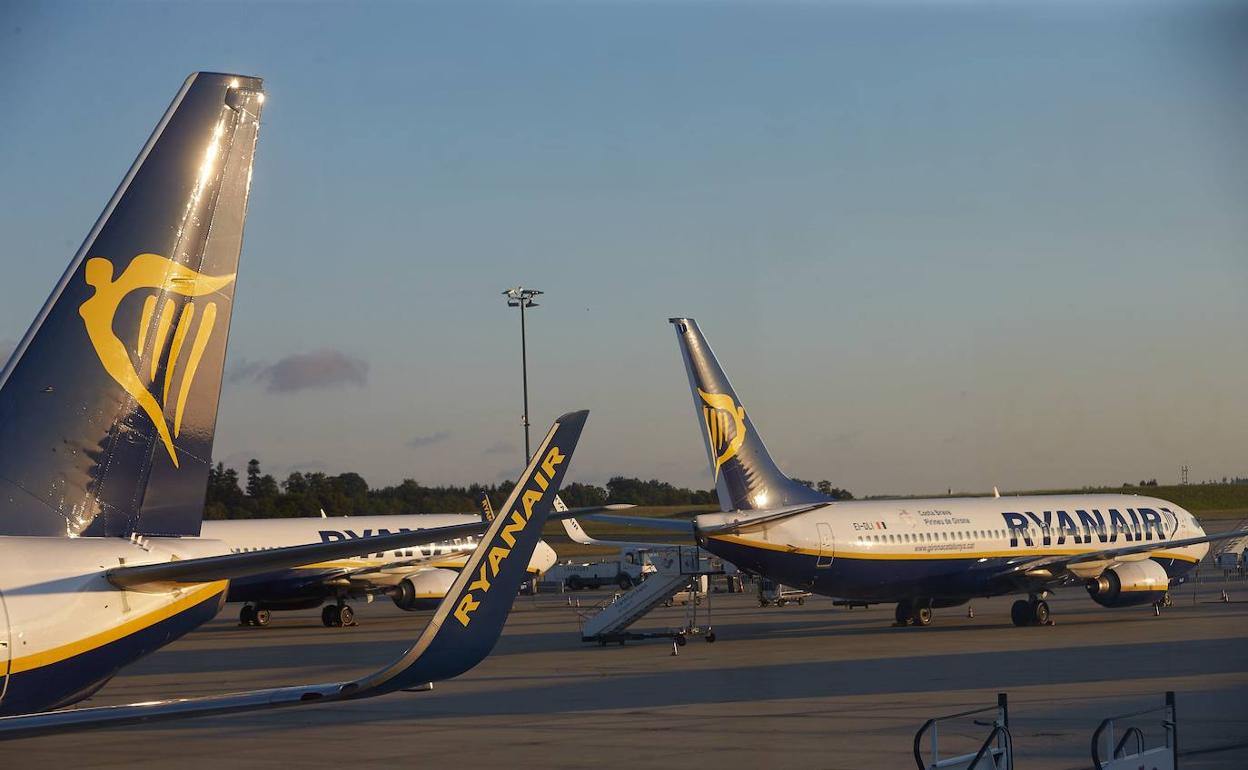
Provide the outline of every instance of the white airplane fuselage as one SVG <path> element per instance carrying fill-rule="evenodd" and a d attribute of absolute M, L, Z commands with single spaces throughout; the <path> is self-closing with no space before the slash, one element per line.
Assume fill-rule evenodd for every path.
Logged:
<path fill-rule="evenodd" d="M 1166 500 L 1132 495 L 1049 496 L 911 499 L 882 501 L 843 501 L 768 523 L 744 525 L 740 531 L 698 535 L 702 546 L 742 568 L 820 593 L 847 600 L 880 601 L 933 598 L 955 600 L 1007 592 L 999 576 L 1016 564 L 1042 557 L 1082 554 L 1139 543 L 1156 542 L 1156 551 L 1114 559 L 1124 563 L 1153 561 L 1160 569 L 1140 568 L 1141 584 L 1124 590 L 1144 591 L 1155 584 L 1145 579 L 1182 577 L 1208 552 L 1208 543 L 1169 549 L 1166 541 L 1204 536 L 1203 530 L 1189 512 Z M 702 514 L 696 520 L 699 530 L 766 517 L 767 511 Z M 1089 561 L 1071 571 L 1095 578 L 1106 568 L 1107 561 Z"/>
<path fill-rule="evenodd" d="M 435 575 L 434 570 L 459 570 L 479 541 L 478 536 L 465 536 L 402 549 L 306 565 L 302 567 L 240 578 L 231 582 L 228 601 L 253 602 L 273 608 L 309 606 L 335 595 L 337 588 L 329 583 L 342 574 L 369 570 L 368 583 L 374 586 L 396 586 L 404 579 L 414 582 L 413 596 L 422 602 L 412 608 L 422 608 L 441 599 L 450 583 L 445 574 Z M 204 521 L 202 535 L 224 542 L 229 552 L 240 553 L 309 543 L 332 542 L 479 522 L 482 518 L 473 514 L 415 514 L 338 517 L 311 517 Z M 557 559 L 554 549 L 540 540 L 529 563 L 529 573 L 542 575 Z M 414 573 L 426 573 L 426 580 Z"/>
<path fill-rule="evenodd" d="M 0 714 L 22 713 L 72 703 L 103 685 L 121 668 L 214 617 L 224 604 L 228 581 L 141 590 L 122 590 L 105 580 L 104 571 L 115 567 L 221 555 L 229 552 L 225 543 L 201 538 L 150 538 L 134 541 L 121 538 L 57 538 L 0 536 L 0 707 Z"/>

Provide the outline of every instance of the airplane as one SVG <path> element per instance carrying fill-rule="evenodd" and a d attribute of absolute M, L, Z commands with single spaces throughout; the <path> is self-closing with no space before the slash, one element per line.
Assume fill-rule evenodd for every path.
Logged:
<path fill-rule="evenodd" d="M 264 696 L 263 703 L 286 703 L 286 698 L 333 699 L 378 694 L 412 682 L 455 676 L 489 652 L 527 566 L 586 417 L 583 411 L 559 418 L 509 498 L 506 517 L 484 522 L 231 554 L 226 544 L 200 535 L 228 330 L 264 92 L 259 77 L 197 72 L 187 79 L 0 375 L 0 715 L 32 714 L 75 703 L 93 694 L 123 667 L 185 634 L 218 614 L 232 580 L 293 567 L 485 533 L 481 546 L 472 554 L 417 646 L 392 667 L 362 681 L 313 691 L 290 689 Z M 144 718 L 164 712 L 137 706 L 109 718 Z M 452 609 L 459 628 L 437 634 Z M 6 729 L 20 733 L 33 723 L 8 721 Z M 75 724 L 95 724 L 94 718 L 77 715 Z M 172 711 L 195 712 L 197 706 L 179 706 Z M 521 494 L 523 515 L 513 512 Z M 249 708 L 263 705 L 248 695 Z"/>
<path fill-rule="evenodd" d="M 285 570 L 232 580 L 226 602 L 244 602 L 239 614 L 240 625 L 260 627 L 269 625 L 273 611 L 308 609 L 325 604 L 320 619 L 327 628 L 359 625 L 348 598 L 363 598 L 370 602 L 377 596 L 388 596 L 401 610 L 414 611 L 434 609 L 446 593 L 481 538 L 469 535 L 345 559 L 302 565 Z M 398 514 L 348 517 L 310 517 L 204 521 L 200 536 L 224 542 L 232 553 L 245 553 L 304 543 L 341 541 L 420 530 L 479 523 L 483 520 L 475 514 Z M 558 560 L 555 551 L 543 540 L 539 540 L 526 571 L 534 577 L 543 574 Z M 602 510 L 599 506 L 579 511 Z"/>
<path fill-rule="evenodd" d="M 506 513 L 493 519 L 453 584 L 413 644 L 395 660 L 373 672 L 350 681 L 279 687 L 213 696 L 62 710 L 0 717 L 0 741 L 61 732 L 369 698 L 398 691 L 429 691 L 435 683 L 466 673 L 489 654 L 497 642 L 526 571 L 528 561 L 553 508 L 553 498 L 562 483 L 588 414 L 585 410 L 565 414 L 555 421 L 501 510 Z M 258 556 L 273 563 L 282 551 L 297 550 L 306 554 L 332 547 L 340 556 L 350 553 L 344 546 L 352 543 L 334 542 L 245 554 L 190 559 L 118 568 L 106 572 L 109 579 L 149 591 L 156 584 L 178 584 L 191 589 L 193 583 L 218 579 Z M 368 542 L 389 548 L 411 540 L 404 533 L 377 537 Z"/>
<path fill-rule="evenodd" d="M 935 608 L 959 606 L 976 597 L 1025 594 L 1011 606 L 1011 621 L 1019 627 L 1051 623 L 1047 592 L 1062 586 L 1083 585 L 1093 600 L 1106 608 L 1153 604 L 1158 615 L 1172 583 L 1182 580 L 1207 552 L 1209 542 L 1242 535 L 1236 532 L 1207 535 L 1192 514 L 1175 504 L 1155 497 L 1106 494 L 837 501 L 782 474 L 696 323 L 692 318 L 672 318 L 722 512 L 697 515 L 692 522 L 602 515 L 589 518 L 693 532 L 699 545 L 748 572 L 854 604 L 894 603 L 897 625 L 928 626 Z"/>

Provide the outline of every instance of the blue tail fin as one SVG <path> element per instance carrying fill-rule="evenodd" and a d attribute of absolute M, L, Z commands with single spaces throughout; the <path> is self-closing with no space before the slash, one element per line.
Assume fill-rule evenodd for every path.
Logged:
<path fill-rule="evenodd" d="M 676 328 L 678 341 L 688 376 L 700 427 L 706 441 L 708 456 L 722 510 L 760 510 L 828 501 L 832 499 L 785 476 L 775 464 L 694 319 L 674 318 L 669 320 Z"/>
<path fill-rule="evenodd" d="M 225 351 L 263 94 L 259 78 L 198 72 L 186 81 L 0 376 L 0 535 L 198 535 L 214 436 Z"/>

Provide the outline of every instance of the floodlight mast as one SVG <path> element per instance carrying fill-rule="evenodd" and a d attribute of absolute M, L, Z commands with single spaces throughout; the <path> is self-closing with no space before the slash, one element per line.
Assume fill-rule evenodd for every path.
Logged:
<path fill-rule="evenodd" d="M 531 457 L 530 438 L 529 430 L 530 426 L 529 415 L 527 379 L 527 348 L 525 310 L 531 307 L 539 307 L 538 303 L 533 301 L 535 297 L 544 293 L 540 290 L 516 286 L 502 292 L 503 296 L 508 297 L 508 307 L 516 307 L 520 308 L 522 355 L 523 412 L 522 419 L 525 438 L 525 461 L 526 467 Z"/>

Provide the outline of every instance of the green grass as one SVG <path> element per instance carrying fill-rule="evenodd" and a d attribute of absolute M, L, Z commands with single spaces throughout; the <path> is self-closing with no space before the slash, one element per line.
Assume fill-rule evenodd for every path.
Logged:
<path fill-rule="evenodd" d="M 1195 517 L 1201 521 L 1218 520 L 1228 520 L 1235 521 L 1248 519 L 1248 508 L 1235 508 L 1231 509 L 1209 510 L 1194 512 Z"/>

